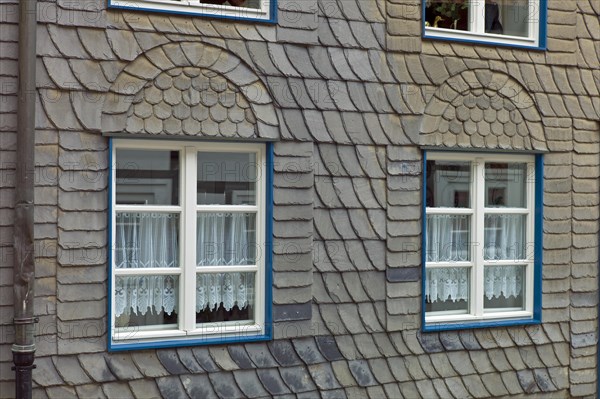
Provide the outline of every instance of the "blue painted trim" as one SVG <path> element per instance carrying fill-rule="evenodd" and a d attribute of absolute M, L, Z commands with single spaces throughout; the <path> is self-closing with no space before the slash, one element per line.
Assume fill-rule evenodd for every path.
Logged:
<path fill-rule="evenodd" d="M 265 336 L 272 340 L 273 334 L 273 327 L 272 323 L 273 313 L 273 227 L 273 209 L 274 205 L 273 198 L 274 176 L 274 143 L 267 143 L 266 148 L 266 166 L 267 170 L 266 193 L 266 219 L 265 250 L 266 254 L 265 265 Z"/>
<path fill-rule="evenodd" d="M 132 11 L 146 12 L 166 14 L 171 15 L 175 15 L 200 17 L 222 19 L 240 21 L 255 22 L 268 23 L 273 24 L 277 23 L 277 0 L 270 0 L 269 17 L 264 19 L 247 17 L 241 17 L 219 14 L 214 14 L 203 12 L 197 12 L 191 11 L 189 12 L 175 11 L 160 9 L 140 7 L 117 5 L 112 4 L 112 0 L 108 0 L 108 9 L 118 9 Z M 195 9 L 195 7 L 190 7 L 190 9 Z"/>
<path fill-rule="evenodd" d="M 220 344 L 224 344 L 268 341 L 273 339 L 273 246 L 273 213 L 274 161 L 274 143 L 266 143 L 266 180 L 265 187 L 266 191 L 265 252 L 265 317 L 264 334 L 258 335 L 240 336 L 241 333 L 234 333 L 230 336 L 218 338 L 199 338 L 195 336 L 191 337 L 187 336 L 175 339 L 154 340 L 150 339 L 141 342 L 123 341 L 113 341 L 112 332 L 112 294 L 113 290 L 112 269 L 112 225 L 113 203 L 112 183 L 114 178 L 113 159 L 113 139 L 109 137 L 109 164 L 108 187 L 108 241 L 110 246 L 108 253 L 108 288 L 109 292 L 108 309 L 108 351 L 112 352 L 130 350 L 137 350 Z"/>
<path fill-rule="evenodd" d="M 489 320 L 478 322 L 460 322 L 454 323 L 432 324 L 427 325 L 422 328 L 422 332 L 434 332 L 458 330 L 503 327 L 514 326 L 533 325 L 540 324 L 542 321 L 534 319 L 527 318 L 525 319 L 513 319 L 493 321 Z"/>
<path fill-rule="evenodd" d="M 254 336 L 242 337 L 236 336 L 221 338 L 213 338 L 197 339 L 185 337 L 180 339 L 176 339 L 135 343 L 128 342 L 126 343 L 112 343 L 109 347 L 109 351 L 113 352 L 129 350 L 141 350 L 167 348 L 209 345 L 217 345 L 237 343 L 242 343 L 266 341 L 273 339 L 268 335 L 261 335 L 259 336 Z"/>
<path fill-rule="evenodd" d="M 426 253 L 427 249 L 426 230 L 426 211 L 427 203 L 426 205 L 427 187 L 427 152 L 423 150 L 423 157 L 422 176 L 423 180 L 422 191 L 422 223 L 421 246 L 421 260 L 422 264 L 421 285 L 422 298 L 421 321 L 422 328 L 425 329 L 426 324 L 425 321 L 426 297 L 425 299 L 426 281 Z"/>
<path fill-rule="evenodd" d="M 422 208 L 423 215 L 422 232 L 422 308 L 421 315 L 422 325 L 421 330 L 424 332 L 433 332 L 485 328 L 530 325 L 541 324 L 542 320 L 542 283 L 543 279 L 542 275 L 543 253 L 543 191 L 544 161 L 543 154 L 535 154 L 535 184 L 534 191 L 535 195 L 534 210 L 534 247 L 533 316 L 530 318 L 521 318 L 501 320 L 488 320 L 473 322 L 436 323 L 425 324 L 425 306 L 426 256 L 426 172 L 427 152 L 424 150 L 423 161 L 423 185 Z"/>
<path fill-rule="evenodd" d="M 540 12 L 539 29 L 540 27 L 539 34 L 539 48 L 543 50 L 547 50 L 547 22 L 548 4 L 548 0 L 540 0 Z"/>
<path fill-rule="evenodd" d="M 542 154 L 537 154 L 535 158 L 535 199 L 534 230 L 534 292 L 533 315 L 533 319 L 541 322 L 542 316 L 542 275 L 543 253 L 543 212 L 544 208 L 543 197 L 543 193 L 544 159 Z"/>
<path fill-rule="evenodd" d="M 544 51 L 547 50 L 547 18 L 548 0 L 540 0 L 539 20 L 538 45 L 536 46 L 520 45 L 516 44 L 500 43 L 494 42 L 491 38 L 489 41 L 485 40 L 465 39 L 458 39 L 445 37 L 441 37 L 436 35 L 427 35 L 425 29 L 426 2 L 422 0 L 422 38 L 430 40 L 440 40 L 461 43 L 494 46 L 499 46 L 511 48 L 518 48 L 523 49 Z"/>
<path fill-rule="evenodd" d="M 435 40 L 448 41 L 458 43 L 484 45 L 496 47 L 502 47 L 522 49 L 533 50 L 545 51 L 546 49 L 545 45 L 542 47 L 541 45 L 535 46 L 520 45 L 516 44 L 503 43 L 499 43 L 491 41 L 485 41 L 470 39 L 460 39 L 444 37 L 423 34 L 423 39 L 430 40 Z"/>

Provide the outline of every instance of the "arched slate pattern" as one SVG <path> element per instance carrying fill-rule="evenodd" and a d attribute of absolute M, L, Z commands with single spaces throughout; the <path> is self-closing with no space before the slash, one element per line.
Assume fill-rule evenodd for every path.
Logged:
<path fill-rule="evenodd" d="M 259 78 L 241 59 L 229 52 L 213 46 L 195 42 L 169 43 L 148 51 L 128 64 L 111 85 L 102 109 L 101 123 L 103 135 L 126 132 L 135 134 L 205 136 L 274 139 L 279 137 L 279 122 L 273 106 L 272 98 Z"/>
<path fill-rule="evenodd" d="M 449 147 L 499 149 L 535 150 L 548 151 L 540 115 L 535 105 L 535 100 L 521 84 L 504 73 L 481 69 L 463 71 L 447 79 L 435 92 L 426 106 L 420 129 L 422 145 Z"/>

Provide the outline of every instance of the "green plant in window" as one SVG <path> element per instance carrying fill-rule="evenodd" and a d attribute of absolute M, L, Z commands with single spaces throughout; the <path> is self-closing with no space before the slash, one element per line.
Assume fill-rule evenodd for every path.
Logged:
<path fill-rule="evenodd" d="M 461 0 L 445 0 L 447 1 L 437 2 L 428 1 L 426 4 L 427 8 L 432 11 L 435 17 L 434 27 L 438 27 L 438 22 L 445 21 L 443 20 L 452 21 L 450 27 L 456 30 L 459 21 L 465 14 L 468 7 L 468 2 Z"/>

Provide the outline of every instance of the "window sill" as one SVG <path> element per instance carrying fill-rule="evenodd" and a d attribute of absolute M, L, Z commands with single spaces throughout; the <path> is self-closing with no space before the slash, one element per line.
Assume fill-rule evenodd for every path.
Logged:
<path fill-rule="evenodd" d="M 532 38 L 525 38 L 521 37 L 492 34 L 482 34 L 465 31 L 457 31 L 449 29 L 425 27 L 423 37 L 425 39 L 441 40 L 462 43 L 477 44 L 493 46 L 501 46 L 517 48 L 524 48 L 534 50 L 546 50 L 545 46 L 540 45 L 539 40 Z"/>
<path fill-rule="evenodd" d="M 109 0 L 108 4 L 108 8 L 145 12 L 156 12 L 172 14 L 216 18 L 221 18 L 246 21 L 250 21 L 272 23 L 276 23 L 276 0 L 272 0 L 262 9 L 257 9 L 224 5 L 202 4 L 192 1 L 185 1 L 175 2 L 172 0 Z"/>
<path fill-rule="evenodd" d="M 125 339 L 115 339 L 114 335 L 109 338 L 108 351 L 138 350 L 192 346 L 210 345 L 267 341 L 272 339 L 272 333 L 270 328 L 260 329 L 260 326 L 258 331 L 254 328 L 244 331 L 240 331 L 218 334 L 204 335 L 187 335 L 181 331 L 171 331 L 163 337 L 156 336 L 150 337 L 145 334 L 138 336 L 132 335 Z"/>
<path fill-rule="evenodd" d="M 465 320 L 454 322 L 442 322 L 434 323 L 436 322 L 423 323 L 422 332 L 435 332 L 484 328 L 505 327 L 514 326 L 533 325 L 541 323 L 541 319 L 529 317 L 530 318 L 499 319 L 489 319 L 478 321 L 469 321 Z"/>

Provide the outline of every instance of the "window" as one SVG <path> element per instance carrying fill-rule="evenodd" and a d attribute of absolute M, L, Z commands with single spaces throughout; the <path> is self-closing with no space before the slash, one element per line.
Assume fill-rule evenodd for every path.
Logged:
<path fill-rule="evenodd" d="M 472 323 L 524 320 L 532 321 L 539 317 L 540 295 L 536 281 L 540 279 L 541 187 L 534 177 L 541 166 L 541 155 L 537 161 L 535 155 L 440 153 L 427 153 L 424 198 L 425 205 L 424 236 L 424 314 L 426 327 L 435 328 L 477 325 Z"/>
<path fill-rule="evenodd" d="M 109 0 L 109 7 L 131 10 L 167 12 L 178 14 L 183 14 L 214 17 L 219 18 L 226 18 L 263 21 L 268 22 L 276 22 L 276 0 Z"/>
<path fill-rule="evenodd" d="M 268 336 L 268 305 L 270 298 L 268 279 L 269 253 L 265 250 L 267 222 L 267 181 L 271 177 L 266 171 L 266 147 L 262 144 L 185 143 L 158 141 L 114 140 L 112 147 L 113 161 L 111 231 L 112 242 L 111 269 L 111 349 L 127 348 L 127 344 L 171 342 L 249 340 Z"/>
<path fill-rule="evenodd" d="M 495 44 L 520 46 L 534 48 L 545 48 L 545 38 L 546 0 L 426 0 L 423 4 L 424 26 L 424 37 L 429 38 L 478 42 L 485 42 Z"/>

